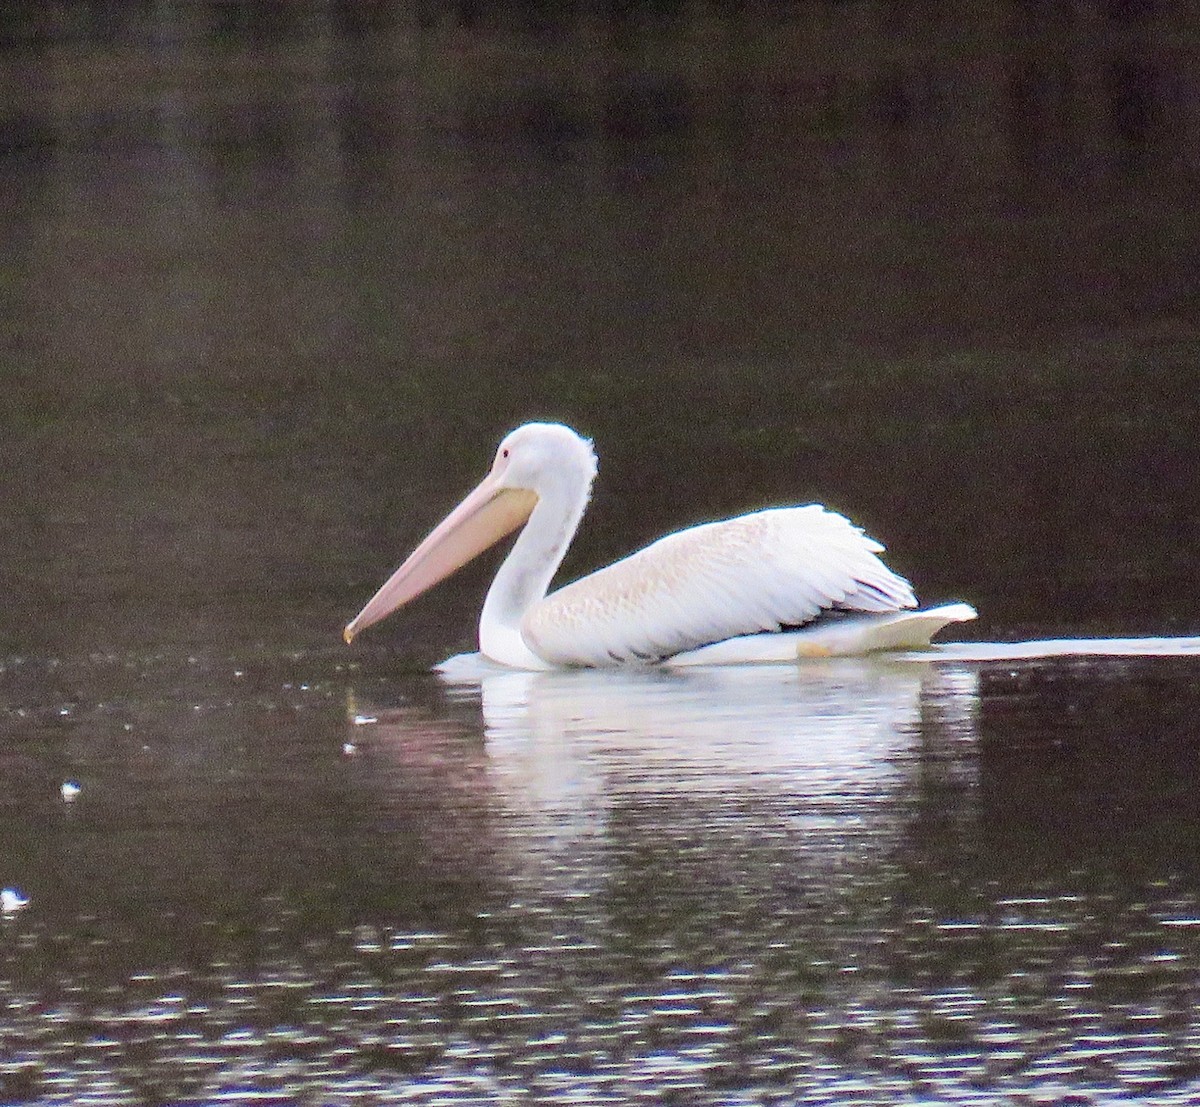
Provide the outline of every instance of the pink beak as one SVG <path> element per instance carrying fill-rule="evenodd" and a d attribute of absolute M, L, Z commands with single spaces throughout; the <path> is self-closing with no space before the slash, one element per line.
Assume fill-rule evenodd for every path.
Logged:
<path fill-rule="evenodd" d="M 344 629 L 343 636 L 348 645 L 362 629 L 379 621 L 451 574 L 527 521 L 537 501 L 535 492 L 502 487 L 494 474 L 489 474 L 421 543 Z"/>

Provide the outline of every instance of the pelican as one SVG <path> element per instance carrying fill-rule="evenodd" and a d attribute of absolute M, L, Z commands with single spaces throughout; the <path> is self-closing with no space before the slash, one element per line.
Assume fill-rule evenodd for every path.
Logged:
<path fill-rule="evenodd" d="M 960 602 L 918 612 L 911 585 L 879 560 L 883 547 L 842 516 L 817 504 L 767 509 L 678 531 L 611 565 L 547 594 L 588 502 L 598 463 L 591 442 L 564 425 L 532 422 L 509 433 L 499 445 L 489 474 L 419 545 L 344 629 L 345 642 L 424 592 L 510 533 L 523 527 L 487 593 L 479 623 L 479 649 L 484 659 L 501 666 L 528 670 L 666 662 L 675 665 L 781 663 L 802 657 L 928 646 L 931 636 L 947 624 L 975 617 L 974 609 Z"/>

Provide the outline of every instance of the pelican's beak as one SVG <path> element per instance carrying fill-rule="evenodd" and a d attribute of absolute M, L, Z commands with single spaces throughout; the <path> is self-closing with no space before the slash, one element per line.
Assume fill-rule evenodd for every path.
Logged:
<path fill-rule="evenodd" d="M 488 475 L 427 537 L 384 584 L 361 611 L 345 628 L 343 636 L 348 645 L 362 629 L 379 621 L 461 567 L 524 523 L 529 517 L 537 501 L 535 492 L 502 487 L 493 473 Z"/>

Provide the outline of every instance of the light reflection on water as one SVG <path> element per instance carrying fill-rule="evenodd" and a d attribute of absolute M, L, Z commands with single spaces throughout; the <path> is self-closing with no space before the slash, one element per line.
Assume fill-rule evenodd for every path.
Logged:
<path fill-rule="evenodd" d="M 594 893 L 612 882 L 672 886 L 689 900 L 701 926 L 713 926 L 725 906 L 736 913 L 736 900 L 770 898 L 782 887 L 804 887 L 809 897 L 842 896 L 861 865 L 871 870 L 897 832 L 920 708 L 922 681 L 928 670 L 849 663 L 805 670 L 766 668 L 712 670 L 696 674 L 640 673 L 487 674 L 478 686 L 491 782 L 519 857 L 518 870 L 553 897 L 570 890 Z M 723 870 L 731 895 L 717 894 L 713 881 Z M 720 857 L 711 848 L 714 836 L 723 843 Z M 800 856 L 787 859 L 800 841 Z"/>
<path fill-rule="evenodd" d="M 1200 1036 L 1191 998 L 1200 958 L 1200 910 L 1194 878 L 1162 839 L 1172 815 L 1145 811 L 1105 825 L 1110 848 L 1135 868 L 1123 873 L 1101 845 L 1068 853 L 1083 823 L 1039 823 L 1041 805 L 1094 791 L 1104 747 L 1136 717 L 1104 703 L 1105 686 L 1146 691 L 1142 714 L 1168 757 L 1186 737 L 1157 704 L 1172 687 L 1190 711 L 1198 694 L 1186 661 L 1016 662 L 1005 666 L 841 661 L 797 667 L 691 672 L 501 674 L 448 688 L 381 668 L 344 672 L 340 655 L 296 657 L 284 669 L 245 658 L 181 661 L 177 685 L 219 718 L 243 681 L 262 699 L 257 713 L 237 719 L 240 748 L 188 751 L 203 730 L 179 719 L 177 733 L 87 758 L 143 707 L 132 694 L 118 711 L 82 697 L 72 708 L 83 793 L 64 817 L 29 909 L 0 925 L 0 976 L 8 1050 L 0 1066 L 0 1086 L 19 1102 L 288 1102 L 316 1094 L 327 1103 L 563 1101 L 612 1104 L 674 1096 L 697 1103 L 862 1101 L 1000 1104 L 1020 1095 L 1086 1094 L 1096 1104 L 1138 1093 L 1146 1103 L 1183 1103 L 1195 1095 Z M 1075 719 L 1058 733 L 1095 742 L 1070 787 L 1055 784 L 1054 751 L 1038 730 L 1056 696 Z M 1107 789 L 1114 807 L 1136 804 L 1154 755 L 1126 733 L 1125 787 Z M 158 795 L 134 835 L 112 818 L 124 774 Z M 31 818 L 19 795 L 8 794 L 10 821 Z M 196 817 L 202 806 L 216 806 L 229 828 Z M 233 849 L 248 831 L 263 835 L 259 848 Z M 1140 859 L 1131 834 L 1158 840 Z M 128 897 L 144 885 L 138 919 Z"/>

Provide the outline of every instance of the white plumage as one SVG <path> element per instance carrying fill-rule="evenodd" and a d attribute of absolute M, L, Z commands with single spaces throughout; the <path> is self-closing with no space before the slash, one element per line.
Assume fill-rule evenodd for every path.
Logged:
<path fill-rule="evenodd" d="M 416 596 L 512 530 L 525 525 L 489 590 L 480 619 L 480 651 L 494 662 L 520 668 L 595 666 L 668 660 L 683 664 L 780 661 L 811 653 L 860 653 L 874 649 L 927 644 L 931 635 L 947 623 L 973 617 L 974 611 L 961 603 L 925 612 L 903 612 L 917 604 L 910 585 L 878 559 L 883 547 L 842 516 L 817 505 L 765 510 L 672 533 L 622 560 L 547 595 L 547 591 L 585 509 L 597 465 L 590 443 L 568 428 L 553 424 L 528 424 L 503 439 L 488 477 L 419 546 L 346 628 L 346 640 Z M 845 621 L 832 636 L 814 637 L 812 630 L 786 632 L 837 612 L 863 612 L 867 616 Z"/>
<path fill-rule="evenodd" d="M 521 625 L 524 638 L 537 655 L 557 665 L 606 665 L 618 662 L 657 660 L 725 639 L 808 624 L 825 610 L 889 611 L 916 606 L 910 584 L 887 568 L 876 555 L 884 549 L 841 516 L 816 505 L 767 510 L 670 534 L 624 559 L 560 589 L 528 610 Z"/>

